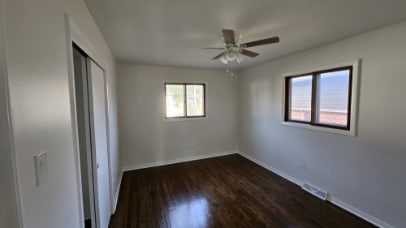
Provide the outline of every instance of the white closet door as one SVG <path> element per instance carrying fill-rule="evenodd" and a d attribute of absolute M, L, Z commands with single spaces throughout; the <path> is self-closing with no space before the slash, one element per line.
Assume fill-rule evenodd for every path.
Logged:
<path fill-rule="evenodd" d="M 111 213 L 110 200 L 110 192 L 109 169 L 107 135 L 107 115 L 105 81 L 104 74 L 104 70 L 92 60 L 90 58 L 88 62 L 89 86 L 89 100 L 91 123 L 92 153 L 95 158 L 93 158 L 95 188 L 96 214 L 97 228 L 108 228 Z"/>

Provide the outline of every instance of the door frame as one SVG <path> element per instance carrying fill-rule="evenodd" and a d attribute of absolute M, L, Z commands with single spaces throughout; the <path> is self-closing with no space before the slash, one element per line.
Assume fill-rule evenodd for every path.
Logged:
<path fill-rule="evenodd" d="M 12 200 L 16 210 L 15 213 L 16 213 L 15 224 L 20 228 L 24 227 L 23 221 L 21 199 L 20 179 L 18 173 L 17 164 L 17 160 L 15 150 L 13 128 L 13 119 L 11 111 L 10 91 L 8 74 L 7 57 L 6 51 L 7 47 L 5 22 L 6 18 L 5 13 L 5 2 L 0 0 L 0 98 L 5 105 L 4 113 L 0 113 L 2 116 L 1 124 L 3 128 L 1 133 L 5 135 L 3 144 L 0 146 L 7 149 L 5 151 L 10 157 L 11 166 L 10 164 L 11 177 L 13 180 L 13 189 L 15 194 Z"/>
<path fill-rule="evenodd" d="M 106 74 L 107 65 L 102 61 L 94 51 L 91 44 L 74 20 L 65 12 L 65 26 L 66 44 L 68 67 L 69 93 L 71 112 L 71 123 L 73 139 L 75 162 L 75 167 L 77 183 L 78 204 L 79 206 L 78 211 L 78 215 L 80 219 L 81 228 L 85 227 L 83 223 L 84 219 L 82 187 L 80 164 L 80 156 L 78 132 L 77 113 L 76 104 L 74 68 L 73 57 L 73 42 L 77 46 L 91 58 L 96 63 L 103 69 L 104 87 L 105 92 L 106 118 L 106 124 L 108 164 L 108 171 L 110 195 L 110 214 L 113 214 L 113 203 L 114 199 L 112 187 L 111 165 L 110 144 L 110 128 L 109 119 L 110 106 L 108 101 L 109 93 L 108 84 Z M 95 173 L 93 171 L 93 176 L 89 178 L 89 184 L 91 184 L 93 189 L 98 188 L 94 184 L 93 178 Z M 89 100 L 89 106 L 92 105 L 91 100 Z M 96 201 L 97 198 L 93 197 Z"/>

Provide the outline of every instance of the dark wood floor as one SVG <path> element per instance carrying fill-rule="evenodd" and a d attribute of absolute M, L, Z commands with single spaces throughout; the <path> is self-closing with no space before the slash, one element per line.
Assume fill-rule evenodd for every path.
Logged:
<path fill-rule="evenodd" d="M 352 215 L 331 204 L 318 199 L 307 193 L 297 186 L 248 160 L 238 155 L 231 155 L 221 157 L 177 164 L 128 172 L 124 174 L 116 213 L 111 219 L 110 228 L 144 227 L 168 227 L 183 228 L 206 227 L 345 227 L 373 227 L 372 225 L 359 218 Z"/>

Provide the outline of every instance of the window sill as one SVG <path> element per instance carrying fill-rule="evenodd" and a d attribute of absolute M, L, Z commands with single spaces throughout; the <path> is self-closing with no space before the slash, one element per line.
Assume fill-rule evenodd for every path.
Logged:
<path fill-rule="evenodd" d="M 166 122 L 178 122 L 187 121 L 202 120 L 207 119 L 207 116 L 202 116 L 204 117 L 196 117 L 188 118 L 184 117 L 174 118 L 164 118 L 163 121 Z"/>
<path fill-rule="evenodd" d="M 350 136 L 356 136 L 356 134 L 355 130 L 345 130 L 332 128 L 316 126 L 311 125 L 302 123 L 292 122 L 283 121 L 281 124 L 284 125 L 294 127 L 304 128 L 305 129 L 318 131 L 330 133 L 343 135 Z M 353 127 L 352 129 L 354 129 Z"/>

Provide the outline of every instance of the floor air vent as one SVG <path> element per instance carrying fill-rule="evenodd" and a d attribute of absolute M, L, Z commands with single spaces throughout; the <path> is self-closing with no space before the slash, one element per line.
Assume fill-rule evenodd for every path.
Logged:
<path fill-rule="evenodd" d="M 308 183 L 304 183 L 302 186 L 302 188 L 315 196 L 323 200 L 327 200 L 328 194 L 327 192 L 316 187 Z"/>

